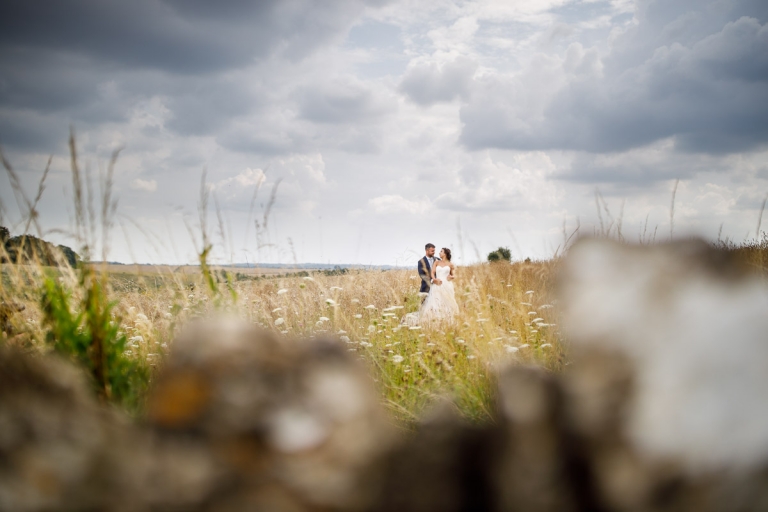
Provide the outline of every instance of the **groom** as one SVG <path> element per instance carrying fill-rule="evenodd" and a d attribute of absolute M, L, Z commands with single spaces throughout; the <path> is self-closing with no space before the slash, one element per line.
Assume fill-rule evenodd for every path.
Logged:
<path fill-rule="evenodd" d="M 418 261 L 418 272 L 421 279 L 420 293 L 425 294 L 429 292 L 432 283 L 431 276 L 431 271 L 436 261 L 440 261 L 440 258 L 435 256 L 435 245 L 429 243 L 425 245 L 425 256 Z M 441 280 L 435 278 L 434 283 L 437 284 L 441 284 Z"/>

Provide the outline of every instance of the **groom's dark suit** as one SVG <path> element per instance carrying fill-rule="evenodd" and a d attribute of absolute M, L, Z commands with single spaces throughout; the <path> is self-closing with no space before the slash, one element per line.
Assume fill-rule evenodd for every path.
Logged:
<path fill-rule="evenodd" d="M 420 292 L 423 293 L 429 292 L 431 285 L 431 266 L 427 257 L 425 256 L 417 262 L 419 276 L 421 277 L 421 281 Z M 437 261 L 441 261 L 439 257 L 435 256 L 434 258 L 435 262 Z"/>

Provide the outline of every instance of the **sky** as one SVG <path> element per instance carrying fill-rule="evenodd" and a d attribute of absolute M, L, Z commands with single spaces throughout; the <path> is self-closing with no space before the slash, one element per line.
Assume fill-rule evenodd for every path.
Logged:
<path fill-rule="evenodd" d="M 39 205 L 39 222 L 47 239 L 76 246 L 68 138 L 74 130 L 80 166 L 89 177 L 98 225 L 100 193 L 113 151 L 121 149 L 113 171 L 117 212 L 105 238 L 96 229 L 90 243 L 113 262 L 195 263 L 205 230 L 215 262 L 301 262 L 414 265 L 427 242 L 452 249 L 457 264 L 471 264 L 499 246 L 509 246 L 514 259 L 552 257 L 570 237 L 608 231 L 633 241 L 696 235 L 740 242 L 756 236 L 768 187 L 768 3 L 764 0 L 528 0 L 429 1 L 187 0 L 11 0 L 0 3 L 0 147 L 32 199 L 50 156 L 51 167 Z M 6 176 L 0 177 L 0 219 L 15 235 L 23 231 L 26 207 L 19 203 Z M 199 215 L 207 196 L 207 217 Z"/>

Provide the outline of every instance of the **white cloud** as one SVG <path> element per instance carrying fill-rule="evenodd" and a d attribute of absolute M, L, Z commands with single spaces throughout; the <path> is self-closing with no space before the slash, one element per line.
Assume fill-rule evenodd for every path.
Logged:
<path fill-rule="evenodd" d="M 368 201 L 369 206 L 378 214 L 405 213 L 419 215 L 429 212 L 432 208 L 432 203 L 428 198 L 424 197 L 412 200 L 404 198 L 400 195 L 395 194 L 380 196 L 373 198 Z"/>
<path fill-rule="evenodd" d="M 137 178 L 131 182 L 131 186 L 133 189 L 146 191 L 149 192 L 155 192 L 157 189 L 157 184 L 156 180 L 145 180 Z"/>

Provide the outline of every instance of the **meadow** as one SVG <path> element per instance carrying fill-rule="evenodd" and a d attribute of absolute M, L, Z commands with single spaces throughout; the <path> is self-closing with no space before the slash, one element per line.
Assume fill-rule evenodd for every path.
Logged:
<path fill-rule="evenodd" d="M 290 343 L 310 343 L 318 337 L 334 337 L 368 368 L 380 391 L 381 399 L 398 423 L 406 426 L 439 397 L 451 396 L 462 415 L 475 422 L 491 419 L 493 376 L 497 365 L 533 362 L 557 372 L 566 363 L 565 349 L 559 329 L 552 289 L 555 262 L 511 263 L 506 262 L 459 267 L 455 283 L 462 314 L 454 324 L 411 327 L 402 324 L 403 316 L 419 309 L 418 280 L 416 270 L 358 270 L 339 275 L 320 272 L 255 279 L 236 280 L 232 271 L 198 268 L 198 272 L 174 272 L 168 267 L 145 267 L 139 272 L 117 272 L 95 266 L 75 268 L 3 264 L 3 284 L 0 297 L 5 304 L 23 305 L 25 310 L 10 315 L 4 342 L 35 352 L 64 351 L 95 373 L 90 339 L 81 340 L 82 347 L 62 346 L 62 337 L 114 330 L 110 338 L 100 335 L 107 350 L 118 351 L 114 359 L 128 365 L 121 371 L 142 376 L 129 384 L 137 389 L 101 394 L 121 403 L 133 414 L 141 414 L 142 397 L 180 330 L 194 320 L 219 315 L 235 317 L 274 332 Z M 61 299 L 58 312 L 51 310 L 51 297 L 58 292 Z M 101 305 L 92 304 L 95 284 L 101 291 Z"/>

